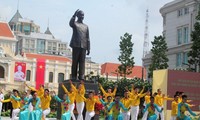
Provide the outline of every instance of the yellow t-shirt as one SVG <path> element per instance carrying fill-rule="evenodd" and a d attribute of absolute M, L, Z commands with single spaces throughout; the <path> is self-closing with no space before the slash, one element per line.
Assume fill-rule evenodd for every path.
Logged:
<path fill-rule="evenodd" d="M 70 104 L 73 104 L 75 100 L 76 94 L 76 92 L 75 91 L 71 92 L 68 91 L 64 85 L 62 85 L 62 87 L 65 93 L 68 94 L 70 101 L 69 105 Z M 73 88 L 72 85 L 70 86 Z M 75 89 L 73 89 L 73 90 L 74 90 Z"/>
<path fill-rule="evenodd" d="M 41 98 L 40 96 L 41 102 L 41 106 L 42 110 L 44 110 L 50 108 L 51 96 L 48 96 L 44 97 L 44 94 Z"/>
<path fill-rule="evenodd" d="M 173 102 L 172 100 L 171 107 L 172 107 L 171 116 L 177 116 L 178 110 L 178 105 L 179 103 L 178 102 L 174 100 Z"/>

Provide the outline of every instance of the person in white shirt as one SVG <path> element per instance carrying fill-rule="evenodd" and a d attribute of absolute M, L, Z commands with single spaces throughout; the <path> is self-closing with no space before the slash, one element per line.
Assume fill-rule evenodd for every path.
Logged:
<path fill-rule="evenodd" d="M 4 100 L 4 95 L 2 91 L 2 89 L 0 89 L 0 100 Z M 2 107 L 3 103 L 1 101 L 0 104 L 0 118 L 1 120 L 1 115 Z"/>

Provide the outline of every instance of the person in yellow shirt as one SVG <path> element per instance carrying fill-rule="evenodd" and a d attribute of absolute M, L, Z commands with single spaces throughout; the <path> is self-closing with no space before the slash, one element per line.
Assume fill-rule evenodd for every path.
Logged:
<path fill-rule="evenodd" d="M 116 94 L 117 88 L 117 84 L 115 87 L 112 93 L 112 89 L 110 88 L 108 88 L 107 93 L 99 82 L 99 87 L 102 92 L 104 97 L 107 98 L 109 96 L 113 97 L 112 98 L 112 100 L 113 100 Z M 105 102 L 107 102 L 107 99 L 105 99 Z"/>
<path fill-rule="evenodd" d="M 90 92 L 89 93 L 89 98 L 87 99 L 83 96 L 81 94 L 81 96 L 84 100 L 86 104 L 86 109 L 85 120 L 91 120 L 92 116 L 93 118 L 95 114 L 94 107 L 95 109 L 95 103 L 100 102 L 98 100 L 94 98 L 94 92 L 92 91 Z"/>
<path fill-rule="evenodd" d="M 19 94 L 18 90 L 14 89 L 13 91 L 13 95 L 11 95 L 11 97 L 9 99 L 5 100 L 1 100 L 2 103 L 11 102 L 12 104 L 13 109 L 12 114 L 11 120 L 14 120 L 19 118 L 17 117 L 20 111 L 20 104 L 21 98 L 17 95 Z"/>
<path fill-rule="evenodd" d="M 159 108 L 159 109 L 163 108 L 164 102 L 167 100 L 171 100 L 172 102 L 173 98 L 166 97 L 164 93 L 163 95 L 161 89 L 157 89 L 157 95 L 155 97 L 155 104 L 157 104 Z M 159 116 L 160 114 L 161 120 L 164 120 L 164 111 L 161 112 L 161 113 L 157 111 L 156 110 L 156 115 Z M 156 118 L 159 119 L 159 118 L 160 117 Z"/>
<path fill-rule="evenodd" d="M 119 101 L 124 105 L 124 107 L 129 109 L 130 107 L 130 102 L 131 100 L 128 95 L 128 91 L 125 91 L 124 93 L 124 97 Z M 130 118 L 130 111 L 124 111 L 122 108 L 122 113 L 124 120 L 129 120 Z"/>
<path fill-rule="evenodd" d="M 36 91 L 38 96 L 38 97 L 42 97 L 44 94 L 44 85 L 40 85 L 40 88 L 37 90 L 33 87 L 28 86 L 25 81 L 24 83 L 26 87 L 27 87 L 32 91 Z"/>
<path fill-rule="evenodd" d="M 131 120 L 137 120 L 138 119 L 139 109 L 140 102 L 140 98 L 144 97 L 146 94 L 147 93 L 141 93 L 144 91 L 144 87 L 143 86 L 142 92 L 139 93 L 139 89 L 137 88 L 135 88 L 134 93 L 134 94 L 131 98 L 131 99 L 135 99 L 134 100 L 131 105 Z"/>
<path fill-rule="evenodd" d="M 144 98 L 145 98 L 144 106 L 147 107 L 145 106 L 151 102 L 150 100 L 151 96 L 150 97 L 151 93 L 150 91 L 147 91 L 147 93 Z M 143 115 L 142 120 L 147 120 L 148 114 L 148 110 L 146 110 L 146 111 Z"/>
<path fill-rule="evenodd" d="M 47 89 L 44 90 L 44 95 L 40 97 L 41 104 L 42 114 L 42 119 L 45 120 L 47 115 L 50 113 L 50 107 L 51 97 L 49 93 L 49 90 Z"/>
<path fill-rule="evenodd" d="M 65 84 L 61 84 L 62 87 L 64 91 L 69 97 L 70 101 L 69 106 L 69 111 L 71 112 L 71 116 L 73 120 L 76 120 L 75 116 L 73 110 L 74 112 L 75 104 L 74 103 L 76 95 L 76 92 L 74 91 L 72 81 L 71 80 L 69 81 L 71 86 L 70 91 L 68 91 L 64 85 Z"/>
<path fill-rule="evenodd" d="M 178 106 L 179 102 L 178 101 L 179 96 L 178 95 L 174 95 L 174 99 L 171 104 L 171 110 L 172 108 L 171 113 L 171 120 L 177 120 Z"/>
<path fill-rule="evenodd" d="M 85 94 L 85 88 L 84 83 L 81 79 L 81 82 L 78 87 L 78 89 L 76 89 L 76 88 L 72 83 L 71 86 L 74 91 L 76 95 L 75 99 L 76 103 L 76 106 L 78 114 L 77 120 L 83 120 L 83 116 L 82 113 L 85 105 L 84 100 L 82 96 L 86 95 Z"/>

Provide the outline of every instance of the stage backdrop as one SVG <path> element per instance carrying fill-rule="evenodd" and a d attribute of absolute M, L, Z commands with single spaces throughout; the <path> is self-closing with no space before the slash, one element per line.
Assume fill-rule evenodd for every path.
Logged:
<path fill-rule="evenodd" d="M 26 71 L 26 63 L 20 62 L 15 62 L 14 76 L 14 80 L 19 81 L 25 81 Z"/>
<path fill-rule="evenodd" d="M 192 100 L 191 104 L 195 104 L 197 106 L 190 108 L 194 111 L 199 111 L 200 95 L 200 73 L 189 72 L 185 71 L 169 70 L 158 70 L 153 72 L 153 92 L 156 92 L 159 87 L 162 90 L 163 94 L 168 95 L 171 97 L 173 97 L 176 91 L 181 91 L 185 92 L 185 93 L 191 101 Z M 167 101 L 165 105 L 165 108 L 166 120 L 168 120 L 170 119 L 171 111 L 171 101 Z"/>

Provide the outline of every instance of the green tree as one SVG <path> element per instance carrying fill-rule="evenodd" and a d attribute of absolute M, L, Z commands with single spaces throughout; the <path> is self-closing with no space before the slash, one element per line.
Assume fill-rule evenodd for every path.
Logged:
<path fill-rule="evenodd" d="M 197 72 L 200 72 L 200 11 L 199 11 L 197 16 L 196 17 L 197 22 L 194 24 L 194 29 L 191 34 L 191 40 L 193 43 L 191 47 L 191 51 L 189 53 L 189 60 L 188 62 L 190 65 L 195 67 L 195 71 Z M 199 66 L 199 70 L 197 71 L 197 66 Z"/>
<path fill-rule="evenodd" d="M 164 69 L 168 68 L 168 66 L 167 62 L 169 61 L 166 54 L 167 48 L 168 50 L 167 44 L 164 37 L 162 36 L 155 36 L 154 39 L 155 40 L 151 42 L 153 47 L 152 47 L 151 51 L 153 55 L 152 54 L 151 63 L 149 67 L 149 70 L 148 77 L 151 78 L 153 77 L 153 71 L 155 70 Z"/>
<path fill-rule="evenodd" d="M 132 57 L 133 45 L 132 40 L 131 42 L 132 37 L 133 36 L 127 33 L 125 33 L 123 37 L 121 35 L 120 39 L 121 39 L 120 43 L 119 47 L 120 45 L 120 57 L 119 55 L 118 59 L 121 63 L 121 65 L 119 65 L 117 72 L 121 75 L 119 76 L 123 76 L 125 79 L 127 74 L 128 75 L 132 73 L 132 68 L 133 68 L 135 63 L 134 61 L 134 57 Z"/>

